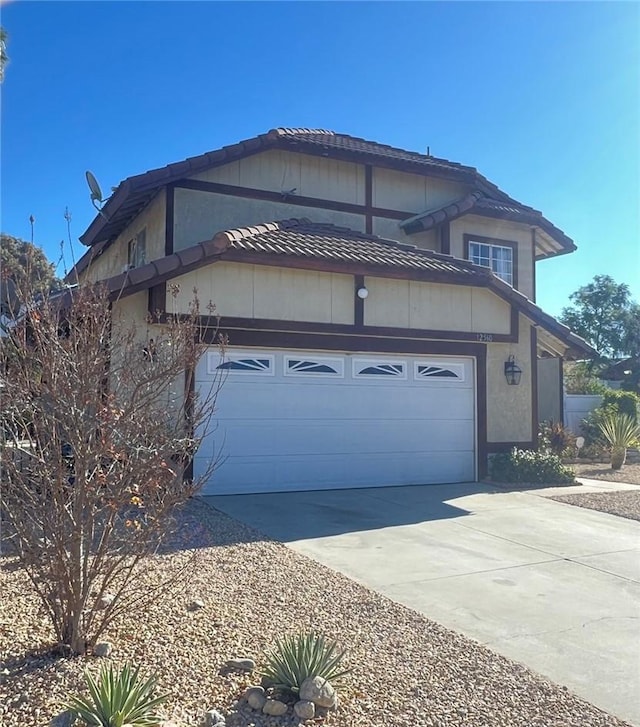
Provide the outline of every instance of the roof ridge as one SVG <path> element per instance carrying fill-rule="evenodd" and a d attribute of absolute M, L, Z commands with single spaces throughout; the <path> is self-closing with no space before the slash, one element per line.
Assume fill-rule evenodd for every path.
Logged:
<path fill-rule="evenodd" d="M 350 134 L 323 129 L 316 129 L 281 127 L 273 129 L 269 133 L 274 132 L 281 137 L 286 136 L 297 136 L 306 134 L 323 135 L 338 137 L 366 144 L 373 145 L 382 149 L 393 152 L 400 152 L 404 154 L 416 156 L 422 159 L 437 162 L 441 162 L 463 170 L 478 173 L 477 168 L 470 166 L 444 158 L 436 157 L 430 154 L 425 154 L 421 152 L 387 144 L 362 137 L 355 136 Z"/>
<path fill-rule="evenodd" d="M 340 135 L 333 131 L 325 129 L 316 129 L 301 127 L 279 127 L 269 130 L 281 136 L 287 135 L 308 134 L 324 135 L 331 136 Z"/>

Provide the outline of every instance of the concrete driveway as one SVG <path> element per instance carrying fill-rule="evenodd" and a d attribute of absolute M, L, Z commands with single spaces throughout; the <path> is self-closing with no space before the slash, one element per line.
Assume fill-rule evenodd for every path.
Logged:
<path fill-rule="evenodd" d="M 482 484 L 385 488 L 205 498 L 210 504 L 304 554 L 461 633 L 567 687 L 595 705 L 638 726 L 640 721 L 640 523 L 550 500 L 544 492 L 493 492 Z M 604 483 L 593 483 L 596 488 L 612 489 Z"/>

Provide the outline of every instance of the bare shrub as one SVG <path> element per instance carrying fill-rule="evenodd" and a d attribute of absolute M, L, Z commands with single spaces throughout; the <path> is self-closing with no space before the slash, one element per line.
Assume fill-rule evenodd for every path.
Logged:
<path fill-rule="evenodd" d="M 195 494 L 216 463 L 196 482 L 182 476 L 211 422 L 218 386 L 196 398 L 192 380 L 204 347 L 199 341 L 197 300 L 190 315 L 141 325 L 113 318 L 107 291 L 86 285 L 58 296 L 23 295 L 21 312 L 10 334 L 0 342 L 0 365 L 2 409 L 0 448 L 2 459 L 1 510 L 7 536 L 47 610 L 59 641 L 75 653 L 85 653 L 115 617 L 147 596 L 135 585 L 144 557 L 154 552 L 171 531 L 173 511 Z"/>

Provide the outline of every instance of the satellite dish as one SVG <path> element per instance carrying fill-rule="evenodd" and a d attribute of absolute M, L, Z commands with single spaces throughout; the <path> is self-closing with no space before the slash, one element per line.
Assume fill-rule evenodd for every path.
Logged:
<path fill-rule="evenodd" d="M 91 171 L 87 170 L 85 173 L 86 179 L 91 193 L 90 198 L 93 205 L 99 213 L 103 217 L 107 220 L 109 219 L 102 209 L 104 201 L 99 183 Z"/>
<path fill-rule="evenodd" d="M 102 203 L 103 199 L 101 189 L 95 177 L 91 171 L 86 171 L 86 178 L 91 194 L 91 199 L 93 203 L 97 202 Z"/>

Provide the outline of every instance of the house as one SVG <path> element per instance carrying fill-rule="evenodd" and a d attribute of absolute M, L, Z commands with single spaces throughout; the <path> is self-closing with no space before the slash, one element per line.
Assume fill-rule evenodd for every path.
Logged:
<path fill-rule="evenodd" d="M 218 402 L 217 429 L 204 439 L 193 464 L 196 475 L 207 459 L 221 455 L 226 458 L 205 492 L 226 493 L 471 481 L 485 474 L 489 455 L 515 446 L 536 448 L 538 421 L 561 409 L 562 358 L 591 354 L 589 345 L 535 305 L 536 262 L 576 250 L 573 241 L 539 212 L 511 198 L 471 167 L 326 130 L 279 128 L 260 136 L 123 180 L 80 240 L 90 248 L 73 271 L 79 280 L 104 280 L 114 294 L 114 316 L 144 322 L 149 312 L 186 313 L 195 288 L 202 303 L 214 303 L 230 346 L 223 360 L 213 344 L 196 372 L 195 388 L 207 387 L 222 370 L 226 378 Z"/>

